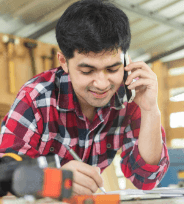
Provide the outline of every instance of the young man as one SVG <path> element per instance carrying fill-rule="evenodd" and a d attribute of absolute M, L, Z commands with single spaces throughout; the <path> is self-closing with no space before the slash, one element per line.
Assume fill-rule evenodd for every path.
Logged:
<path fill-rule="evenodd" d="M 83 0 L 75 3 L 68 8 L 59 20 L 56 29 L 56 36 L 61 52 L 58 52 L 58 59 L 61 66 L 39 74 L 25 84 L 20 90 L 10 111 L 4 118 L 0 140 L 0 148 L 1 156 L 7 152 L 13 152 L 19 154 L 25 154 L 33 158 L 51 153 L 58 154 L 61 162 L 61 168 L 69 169 L 74 172 L 74 179 L 73 188 L 75 194 L 91 194 L 104 184 L 100 174 L 112 161 L 118 149 L 122 148 L 121 168 L 125 176 L 130 179 L 137 188 L 144 189 L 151 189 L 159 183 L 168 168 L 169 162 L 165 140 L 165 134 L 161 124 L 161 117 L 157 102 L 157 77 L 149 67 L 143 62 L 132 62 L 125 68 L 121 55 L 128 50 L 131 37 L 128 19 L 124 12 L 106 1 L 94 0 Z M 126 81 L 130 89 L 136 89 L 136 96 L 133 102 L 128 104 L 123 81 L 124 71 L 133 71 Z M 75 151 L 81 159 L 83 163 L 74 160 L 64 145 L 67 145 Z M 139 77 L 137 81 L 131 84 L 132 80 Z"/>

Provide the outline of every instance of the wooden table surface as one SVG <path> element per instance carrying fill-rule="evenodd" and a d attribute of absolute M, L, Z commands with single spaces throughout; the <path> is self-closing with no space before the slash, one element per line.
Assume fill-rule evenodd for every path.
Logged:
<path fill-rule="evenodd" d="M 17 198 L 13 196 L 6 196 L 0 199 L 0 204 L 63 204 L 65 203 L 61 202 L 48 198 L 41 199 L 37 200 L 34 202 L 28 201 L 22 198 Z M 145 200 L 127 201 L 121 201 L 120 204 L 184 204 L 184 197 L 179 197 L 177 198 L 159 199 L 149 200 Z"/>

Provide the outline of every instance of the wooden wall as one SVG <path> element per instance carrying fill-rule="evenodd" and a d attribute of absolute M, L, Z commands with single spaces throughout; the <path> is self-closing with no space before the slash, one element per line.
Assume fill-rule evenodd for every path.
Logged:
<path fill-rule="evenodd" d="M 180 74 L 182 75 L 173 76 L 169 76 L 168 74 L 167 80 L 167 84 L 168 90 L 169 90 L 173 88 L 177 88 L 184 87 L 184 74 Z M 171 144 L 171 140 L 173 139 L 180 138 L 184 138 L 184 128 L 180 127 L 181 128 L 172 128 L 168 125 L 167 131 L 167 135 L 168 145 L 169 147 Z M 184 112 L 184 101 L 178 102 L 169 101 L 167 107 L 167 118 L 169 118 L 171 113 L 178 112 Z M 184 69 L 184 59 L 178 59 L 180 60 L 176 60 L 165 63 L 164 64 L 168 69 L 168 70 L 172 68 L 178 68 L 183 67 Z"/>
<path fill-rule="evenodd" d="M 182 128 L 171 128 L 170 125 L 170 114 L 176 112 L 180 112 L 184 111 L 184 102 L 174 102 L 170 101 L 169 97 L 169 90 L 173 88 L 175 88 L 184 87 L 184 75 L 172 76 L 169 75 L 169 69 L 174 68 L 184 67 L 184 59 L 178 59 L 180 60 L 176 60 L 165 63 L 160 62 L 162 61 L 157 61 L 152 64 L 152 70 L 157 74 L 158 80 L 159 89 L 158 90 L 158 104 L 161 111 L 162 117 L 162 124 L 166 132 L 167 146 L 171 148 L 171 140 L 173 139 L 180 138 L 184 138 L 184 129 Z"/>
<path fill-rule="evenodd" d="M 20 38 L 15 37 L 17 36 L 12 36 L 8 35 L 10 39 L 17 39 L 13 44 L 12 42 L 6 43 L 3 41 L 5 36 L 4 34 L 0 34 L 0 79 L 0 110 L 5 108 L 1 107 L 5 106 L 9 108 L 13 102 L 15 98 L 17 93 L 23 84 L 33 77 L 35 75 L 51 68 L 53 68 L 59 65 L 56 58 L 57 58 L 56 54 L 59 49 L 57 46 L 44 43 L 28 39 Z M 30 43 L 35 44 L 36 47 L 31 50 L 25 46 L 25 43 Z M 31 57 L 31 51 L 33 60 L 34 58 L 35 66 L 32 62 Z M 18 40 L 20 43 L 16 44 Z M 36 70 L 34 72 L 34 65 Z M 2 110 L 0 113 L 2 116 Z M 4 113 L 6 111 L 3 111 L 3 115 Z M 54 55 L 53 53 L 54 50 Z"/>

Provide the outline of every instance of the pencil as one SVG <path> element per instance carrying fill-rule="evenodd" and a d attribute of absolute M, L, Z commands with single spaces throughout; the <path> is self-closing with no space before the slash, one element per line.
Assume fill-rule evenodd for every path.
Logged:
<path fill-rule="evenodd" d="M 72 148 L 71 150 L 70 147 L 68 145 L 64 144 L 64 145 L 69 152 L 73 157 L 74 159 L 78 161 L 83 162 L 75 152 Z M 106 192 L 104 188 L 103 187 L 99 187 L 100 190 L 105 194 L 106 194 Z"/>

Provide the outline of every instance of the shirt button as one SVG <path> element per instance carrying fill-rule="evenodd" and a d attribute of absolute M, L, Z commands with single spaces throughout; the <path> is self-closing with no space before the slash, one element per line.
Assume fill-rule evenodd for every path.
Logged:
<path fill-rule="evenodd" d="M 50 147 L 50 152 L 53 152 L 54 151 L 54 147 Z"/>
<path fill-rule="evenodd" d="M 107 145 L 107 148 L 111 148 L 111 144 L 109 142 Z"/>

